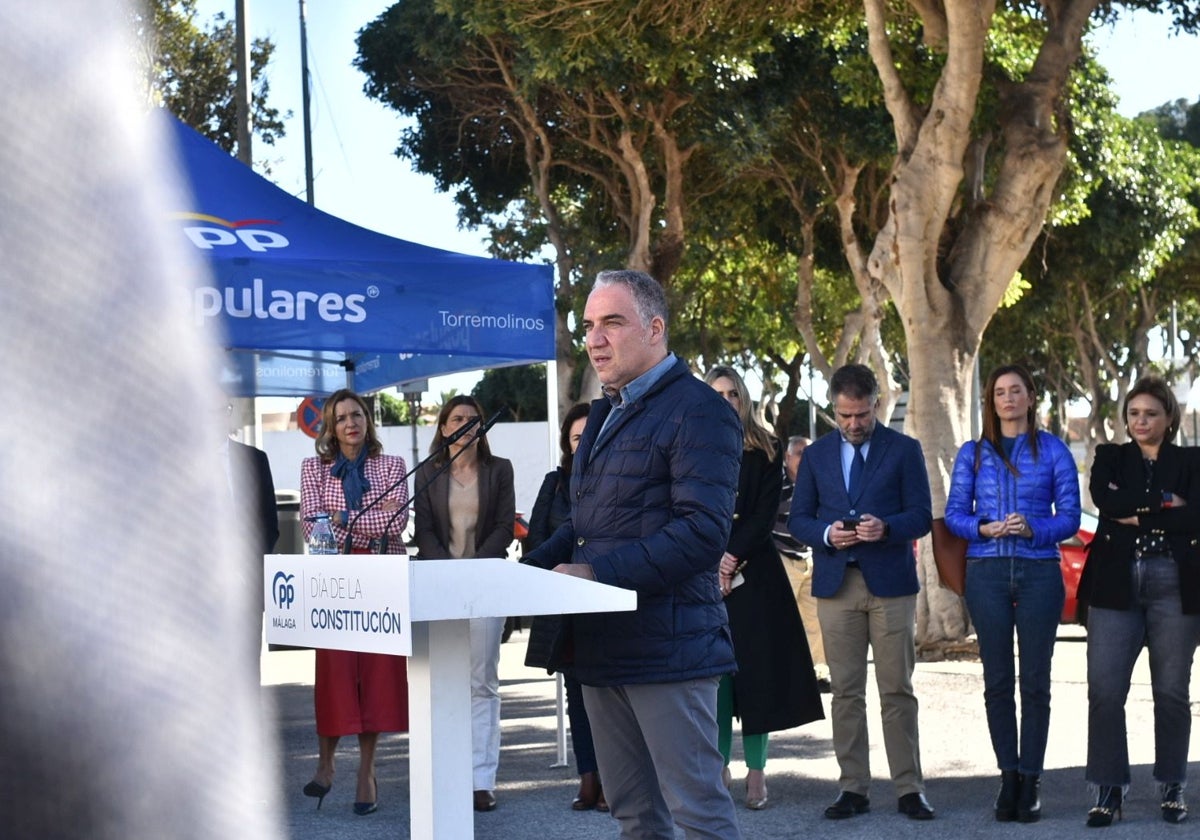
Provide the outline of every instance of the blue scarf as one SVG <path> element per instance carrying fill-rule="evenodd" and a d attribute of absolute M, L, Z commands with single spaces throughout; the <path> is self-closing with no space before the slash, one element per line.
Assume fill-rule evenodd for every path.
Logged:
<path fill-rule="evenodd" d="M 364 494 L 371 489 L 365 477 L 365 464 L 368 447 L 364 444 L 361 448 L 356 458 L 352 461 L 340 451 L 330 471 L 331 476 L 340 479 L 346 504 L 348 510 L 356 510 L 361 508 Z"/>

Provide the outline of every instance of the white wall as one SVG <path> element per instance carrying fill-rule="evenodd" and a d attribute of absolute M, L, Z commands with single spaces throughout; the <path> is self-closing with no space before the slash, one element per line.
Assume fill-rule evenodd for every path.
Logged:
<path fill-rule="evenodd" d="M 493 454 L 513 462 L 517 510 L 530 514 L 543 478 L 551 468 L 551 446 L 557 463 L 557 434 L 552 442 L 549 438 L 546 422 L 498 423 L 487 434 Z M 276 490 L 300 490 L 300 466 L 302 459 L 315 455 L 314 440 L 298 430 L 282 432 L 265 432 L 262 447 L 268 456 Z M 378 429 L 385 453 L 402 456 L 410 469 L 414 464 L 412 426 L 389 426 Z M 426 456 L 434 431 L 433 426 L 417 426 L 417 460 Z M 409 489 L 411 495 L 413 488 L 410 478 Z"/>

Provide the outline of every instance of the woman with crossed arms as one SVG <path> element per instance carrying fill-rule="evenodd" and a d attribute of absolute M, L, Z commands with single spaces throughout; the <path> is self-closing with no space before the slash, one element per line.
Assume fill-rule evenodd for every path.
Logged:
<path fill-rule="evenodd" d="M 320 512 L 330 514 L 334 534 L 340 547 L 351 532 L 351 553 L 372 553 L 373 542 L 392 533 L 394 550 L 404 553 L 404 545 L 399 536 L 407 521 L 407 491 L 404 459 L 384 454 L 367 404 L 360 395 L 345 388 L 334 393 L 324 404 L 322 429 L 315 442 L 317 457 L 303 459 L 301 473 L 301 510 L 306 538 L 312 533 L 311 517 Z M 335 753 L 341 735 L 357 735 L 360 755 L 353 812 L 361 817 L 376 812 L 379 800 L 375 776 L 375 756 L 379 732 L 405 732 L 408 728 L 407 660 L 399 656 L 348 651 L 316 649 L 314 695 L 319 748 L 318 763 L 314 776 L 303 788 L 304 795 L 318 799 L 318 809 L 333 786 Z"/>
<path fill-rule="evenodd" d="M 1130 783 L 1125 707 L 1134 665 L 1144 644 L 1148 649 L 1155 725 L 1155 760 L 1153 775 L 1160 787 L 1162 819 L 1179 824 L 1188 816 L 1184 798 L 1191 722 L 1189 687 L 1193 655 L 1200 635 L 1200 519 L 1190 503 L 1200 498 L 1200 477 L 1195 450 L 1173 445 L 1182 414 L 1170 385 L 1156 375 L 1141 378 L 1128 393 L 1121 410 L 1130 439 L 1127 443 L 1097 446 L 1089 488 L 1101 519 L 1079 585 L 1080 598 L 1088 602 L 1088 747 L 1086 779 L 1097 795 L 1086 824 L 1105 828 L 1121 815 L 1122 798 Z"/>

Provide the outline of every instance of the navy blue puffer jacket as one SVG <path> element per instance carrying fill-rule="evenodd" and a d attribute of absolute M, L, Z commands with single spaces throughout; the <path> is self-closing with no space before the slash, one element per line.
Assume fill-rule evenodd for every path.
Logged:
<path fill-rule="evenodd" d="M 979 469 L 975 469 L 977 441 L 968 441 L 960 449 L 955 460 L 944 520 L 953 533 L 968 540 L 967 557 L 1019 557 L 1033 559 L 1054 559 L 1058 557 L 1058 543 L 1076 533 L 1079 527 L 1081 511 L 1078 469 L 1068 448 L 1061 440 L 1045 431 L 1039 431 L 1036 461 L 1025 435 L 1016 439 L 1011 459 L 1018 472 L 1014 475 L 990 443 L 984 443 L 979 454 Z M 1000 520 L 1013 511 L 1025 515 L 1032 532 L 1031 538 L 1012 536 L 995 539 L 979 537 L 978 528 L 982 522 Z"/>
<path fill-rule="evenodd" d="M 525 561 L 548 569 L 559 562 L 588 563 L 599 581 L 638 592 L 638 606 L 634 612 L 579 614 L 564 623 L 575 674 L 582 683 L 597 686 L 677 681 L 733 673 L 736 667 L 717 571 L 730 532 L 742 450 L 742 427 L 731 407 L 679 361 L 645 395 L 623 410 L 593 452 L 596 435 L 612 407 L 607 400 L 594 401 L 571 475 L 572 517 Z"/>

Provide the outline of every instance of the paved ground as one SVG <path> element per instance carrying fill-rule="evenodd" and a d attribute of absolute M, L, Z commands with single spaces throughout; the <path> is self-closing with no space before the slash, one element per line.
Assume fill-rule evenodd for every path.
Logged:
<path fill-rule="evenodd" d="M 877 780 L 871 792 L 872 812 L 840 823 L 823 819 L 822 810 L 836 795 L 837 766 L 831 751 L 828 720 L 771 736 L 768 768 L 770 803 L 763 812 L 751 812 L 735 797 L 744 838 L 930 838 L 1013 837 L 1096 838 L 1096 832 L 1083 826 L 1088 804 L 1084 780 L 1086 697 L 1083 632 L 1078 628 L 1063 628 L 1054 658 L 1053 718 L 1043 786 L 1043 819 L 1038 825 L 996 824 L 989 809 L 998 781 L 983 715 L 981 672 L 977 662 L 919 663 L 914 681 L 921 704 L 922 753 L 929 797 L 939 814 L 930 824 L 910 821 L 897 814 L 878 728 L 877 706 L 872 705 L 872 763 Z M 522 664 L 527 635 L 518 633 L 502 648 L 503 729 L 497 811 L 475 815 L 475 838 L 537 838 L 541 840 L 615 838 L 616 825 L 606 814 L 572 812 L 568 807 L 577 787 L 574 767 L 555 767 L 555 680 Z M 377 771 L 381 798 L 379 812 L 367 817 L 353 816 L 355 749 L 347 738 L 339 752 L 339 776 L 321 811 L 299 792 L 315 767 L 315 739 L 311 707 L 312 654 L 305 651 L 263 654 L 264 702 L 277 727 L 283 768 L 281 798 L 290 839 L 409 838 L 407 739 L 402 734 L 381 737 Z M 1193 833 L 1195 826 L 1170 827 L 1160 821 L 1151 771 L 1153 748 L 1149 679 L 1144 656 L 1137 669 L 1128 707 L 1134 786 L 1122 823 L 1111 829 L 1125 837 Z M 744 776 L 744 765 L 735 764 L 735 794 Z M 1199 730 L 1193 732 L 1192 756 L 1197 754 Z M 1200 688 L 1193 679 L 1193 697 L 1200 699 Z"/>

